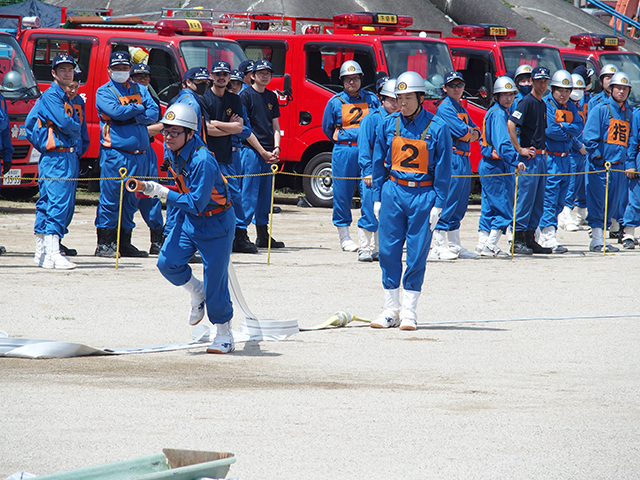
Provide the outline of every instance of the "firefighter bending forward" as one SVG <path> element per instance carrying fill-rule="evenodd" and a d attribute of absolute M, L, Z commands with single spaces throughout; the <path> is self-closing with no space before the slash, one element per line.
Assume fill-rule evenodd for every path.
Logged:
<path fill-rule="evenodd" d="M 415 330 L 417 326 L 416 308 L 424 279 L 427 259 L 433 232 L 447 199 L 451 177 L 452 145 L 450 130 L 444 122 L 422 108 L 425 94 L 425 82 L 417 72 L 405 72 L 398 77 L 395 89 L 400 112 L 388 115 L 379 128 L 373 155 L 373 189 L 374 211 L 379 219 L 379 256 L 384 292 L 384 309 L 381 315 L 370 324 L 374 328 L 386 328 L 400 326 L 400 330 Z M 402 274 L 402 253 L 406 241 L 406 267 L 403 278 L 403 297 L 400 305 L 400 282 Z"/>

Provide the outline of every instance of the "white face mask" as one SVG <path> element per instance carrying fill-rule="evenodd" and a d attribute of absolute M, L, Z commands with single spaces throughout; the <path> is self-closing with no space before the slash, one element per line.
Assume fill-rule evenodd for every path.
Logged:
<path fill-rule="evenodd" d="M 578 101 L 582 99 L 584 95 L 584 90 L 576 89 L 574 91 L 573 89 L 570 95 L 570 99 L 574 101 Z"/>
<path fill-rule="evenodd" d="M 130 73 L 129 71 L 112 71 L 110 76 L 112 80 L 116 83 L 120 83 L 121 84 L 125 83 L 129 79 Z"/>

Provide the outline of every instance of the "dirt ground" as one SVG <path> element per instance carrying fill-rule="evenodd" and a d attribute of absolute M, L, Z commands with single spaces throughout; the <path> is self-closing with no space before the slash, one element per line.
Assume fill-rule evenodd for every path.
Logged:
<path fill-rule="evenodd" d="M 640 308 L 638 303 L 640 250 L 605 255 L 589 253 L 587 231 L 558 234 L 570 253 L 562 255 L 430 262 L 418 308 L 419 322 L 435 322 L 414 332 L 380 331 L 355 323 L 345 328 L 299 333 L 284 341 L 239 343 L 236 352 L 227 356 L 206 355 L 204 347 L 165 353 L 44 360 L 0 358 L 0 479 L 18 470 L 41 475 L 161 452 L 162 447 L 232 452 L 238 457 L 228 476 L 259 480 L 471 478 L 475 479 L 594 478 L 637 479 L 640 471 Z M 0 242 L 9 252 L 0 257 L 0 329 L 10 336 L 75 342 L 102 348 L 136 347 L 190 341 L 188 293 L 166 282 L 155 266 L 156 258 L 121 260 L 117 271 L 113 259 L 95 258 L 95 207 L 79 206 L 64 244 L 79 250 L 76 271 L 49 271 L 33 266 L 33 204 L 1 201 L 0 206 Z M 268 255 L 233 255 L 232 259 L 248 306 L 261 318 L 296 319 L 303 328 L 321 323 L 338 310 L 373 319 L 383 307 L 379 264 L 358 264 L 355 254 L 341 252 L 329 210 L 282 205 L 283 212 L 273 218 L 274 236 L 288 247 Z M 479 207 L 472 206 L 463 222 L 462 243 L 471 250 L 475 244 Z M 139 216 L 133 238 L 137 247 L 148 248 L 149 232 Z"/>

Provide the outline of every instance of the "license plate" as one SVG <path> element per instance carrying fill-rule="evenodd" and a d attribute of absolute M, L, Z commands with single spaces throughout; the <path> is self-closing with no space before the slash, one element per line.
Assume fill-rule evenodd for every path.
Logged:
<path fill-rule="evenodd" d="M 378 14 L 377 17 L 377 22 L 381 24 L 397 24 L 397 17 L 396 15 L 386 14 Z"/>
<path fill-rule="evenodd" d="M 2 179 L 3 186 L 16 185 L 21 185 L 21 169 L 9 169 Z"/>

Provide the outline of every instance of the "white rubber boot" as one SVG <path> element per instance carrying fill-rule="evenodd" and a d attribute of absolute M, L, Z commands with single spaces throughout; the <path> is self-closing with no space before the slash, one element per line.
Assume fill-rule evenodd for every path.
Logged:
<path fill-rule="evenodd" d="M 399 316 L 400 304 L 399 293 L 400 295 L 400 288 L 395 289 L 384 289 L 384 310 L 375 320 L 371 322 L 370 326 L 377 329 L 397 327 L 400 322 Z"/>
<path fill-rule="evenodd" d="M 378 261 L 379 254 L 378 245 L 379 245 L 378 240 L 378 231 L 376 230 L 373 235 L 370 246 L 372 254 L 372 257 L 374 261 Z"/>
<path fill-rule="evenodd" d="M 349 227 L 337 227 L 339 235 L 341 247 L 343 251 L 352 252 L 356 252 L 358 249 L 358 245 L 350 238 L 349 231 Z"/>
<path fill-rule="evenodd" d="M 417 291 L 403 290 L 402 308 L 400 314 L 400 330 L 405 330 L 412 331 L 417 329 L 417 316 L 416 312 L 418 300 L 421 292 Z"/>
<path fill-rule="evenodd" d="M 510 256 L 501 250 L 497 245 L 501 236 L 502 236 L 502 231 L 498 229 L 492 229 L 485 245 L 483 248 L 481 255 L 488 257 L 505 257 Z"/>
<path fill-rule="evenodd" d="M 358 261 L 363 262 L 372 262 L 373 260 L 371 248 L 371 243 L 373 235 L 373 232 L 368 231 L 365 229 L 359 228 L 358 231 L 359 244 L 358 257 Z"/>
<path fill-rule="evenodd" d="M 576 208 L 576 220 L 578 225 L 585 225 L 587 224 L 586 219 L 587 213 L 587 209 L 585 208 Z"/>
<path fill-rule="evenodd" d="M 541 232 L 541 238 L 545 241 L 541 246 L 551 248 L 553 253 L 565 253 L 569 250 L 567 248 L 562 246 L 557 239 L 556 233 L 557 233 L 555 226 L 548 226 L 543 228 Z"/>
<path fill-rule="evenodd" d="M 457 254 L 456 254 L 449 249 L 445 237 L 445 232 L 441 230 L 434 230 L 432 240 L 431 256 L 435 259 L 448 260 L 454 260 L 458 258 Z"/>
<path fill-rule="evenodd" d="M 478 243 L 475 249 L 475 252 L 480 255 L 489 238 L 490 234 L 488 231 L 480 230 L 479 229 L 478 235 L 479 233 Z"/>
<path fill-rule="evenodd" d="M 42 233 L 35 234 L 36 241 L 36 245 L 34 257 L 34 263 L 38 266 L 42 266 L 43 261 L 45 256 L 44 253 L 44 239 L 45 235 Z"/>
<path fill-rule="evenodd" d="M 570 223 L 572 220 L 570 207 L 566 206 L 565 206 L 558 216 L 558 228 L 566 229 L 566 225 Z"/>
<path fill-rule="evenodd" d="M 59 252 L 59 243 L 60 239 L 58 235 L 44 235 L 44 259 L 42 262 L 42 268 L 49 269 L 68 270 L 75 269 L 77 265 L 71 262 Z"/>
<path fill-rule="evenodd" d="M 592 238 L 589 246 L 589 250 L 593 252 L 601 252 L 604 245 L 604 232 L 602 228 L 592 228 Z"/>
<path fill-rule="evenodd" d="M 182 286 L 191 294 L 191 306 L 189 318 L 189 324 L 193 326 L 197 325 L 204 318 L 205 312 L 205 300 L 204 283 L 197 279 L 192 273 L 192 275 L 188 282 Z"/>
<path fill-rule="evenodd" d="M 453 231 L 449 231 L 447 235 L 448 237 L 448 248 L 461 259 L 473 259 L 477 257 L 477 255 L 475 252 L 471 252 L 467 250 L 461 246 L 460 233 L 459 229 Z"/>
<path fill-rule="evenodd" d="M 217 333 L 212 344 L 207 348 L 206 353 L 222 354 L 232 353 L 235 349 L 235 345 L 231 328 L 231 321 L 221 324 L 216 324 L 217 329 Z"/>

